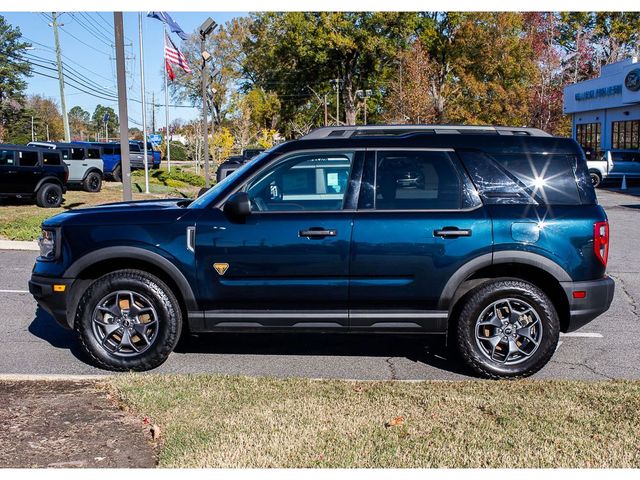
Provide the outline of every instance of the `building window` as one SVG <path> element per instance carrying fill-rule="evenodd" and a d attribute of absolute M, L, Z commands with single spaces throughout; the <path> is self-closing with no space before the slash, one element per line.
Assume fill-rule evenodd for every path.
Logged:
<path fill-rule="evenodd" d="M 580 124 L 576 125 L 576 139 L 585 151 L 589 151 L 594 152 L 600 150 L 600 136 L 601 134 L 600 123 L 594 123 Z"/>
<path fill-rule="evenodd" d="M 640 120 L 633 120 L 631 121 L 620 121 L 612 123 L 612 149 L 640 149 Z"/>

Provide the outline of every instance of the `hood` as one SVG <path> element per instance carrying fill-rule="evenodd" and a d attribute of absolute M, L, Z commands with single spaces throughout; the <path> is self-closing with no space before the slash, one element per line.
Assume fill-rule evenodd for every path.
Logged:
<path fill-rule="evenodd" d="M 70 210 L 51 217 L 42 223 L 47 226 L 57 226 L 68 223 L 154 223 L 166 221 L 172 218 L 176 218 L 186 211 L 185 207 L 190 203 L 191 199 L 176 198 L 172 199 L 146 200 L 118 202 Z"/>

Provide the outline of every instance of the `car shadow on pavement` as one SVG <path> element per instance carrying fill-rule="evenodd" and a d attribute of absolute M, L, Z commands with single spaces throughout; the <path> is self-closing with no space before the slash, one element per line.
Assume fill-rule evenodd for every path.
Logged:
<path fill-rule="evenodd" d="M 57 323 L 50 314 L 38 306 L 36 310 L 36 314 L 34 319 L 28 327 L 28 331 L 33 335 L 47 342 L 52 346 L 56 348 L 69 350 L 75 357 L 83 362 L 87 363 L 88 359 L 81 346 L 77 334 L 73 331 L 64 328 Z"/>
<path fill-rule="evenodd" d="M 402 357 L 446 371 L 463 375 L 470 375 L 469 371 L 445 345 L 443 337 L 438 335 L 410 336 L 394 335 L 291 333 L 284 334 L 270 333 L 255 334 L 251 333 L 236 334 L 232 333 L 218 333 L 214 334 L 200 334 L 196 336 L 184 336 L 174 351 L 181 354 L 200 353 L 262 355 L 346 356 L 377 357 Z"/>

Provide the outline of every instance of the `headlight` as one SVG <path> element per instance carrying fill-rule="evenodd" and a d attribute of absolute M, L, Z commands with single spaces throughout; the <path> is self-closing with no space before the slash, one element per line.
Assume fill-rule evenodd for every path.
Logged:
<path fill-rule="evenodd" d="M 47 259 L 54 259 L 56 254 L 56 233 L 54 230 L 50 230 L 42 229 L 41 235 L 38 239 L 39 249 L 40 247 L 40 257 Z"/>

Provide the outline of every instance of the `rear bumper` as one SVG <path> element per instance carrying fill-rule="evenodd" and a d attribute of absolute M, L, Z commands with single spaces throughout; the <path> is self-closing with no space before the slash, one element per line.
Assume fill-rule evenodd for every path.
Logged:
<path fill-rule="evenodd" d="M 614 281 L 610 277 L 606 277 L 598 280 L 581 282 L 561 282 L 569 303 L 570 316 L 567 331 L 573 331 L 583 326 L 608 310 L 613 300 L 615 285 Z M 574 298 L 574 292 L 585 292 L 584 298 Z"/>
<path fill-rule="evenodd" d="M 32 275 L 29 284 L 29 290 L 39 305 L 46 311 L 53 316 L 57 323 L 67 329 L 71 328 L 67 319 L 67 298 L 74 280 L 57 278 L 44 277 L 36 275 Z M 65 285 L 64 291 L 54 291 L 53 285 Z"/>

